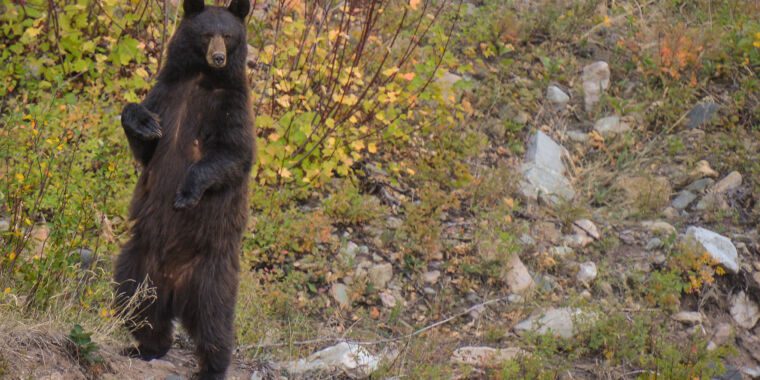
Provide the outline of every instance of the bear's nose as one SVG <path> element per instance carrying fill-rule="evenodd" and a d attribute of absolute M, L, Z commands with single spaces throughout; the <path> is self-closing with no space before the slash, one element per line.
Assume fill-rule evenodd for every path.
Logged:
<path fill-rule="evenodd" d="M 225 55 L 222 53 L 214 53 L 212 57 L 213 61 L 215 65 L 220 66 L 224 64 L 225 62 Z"/>

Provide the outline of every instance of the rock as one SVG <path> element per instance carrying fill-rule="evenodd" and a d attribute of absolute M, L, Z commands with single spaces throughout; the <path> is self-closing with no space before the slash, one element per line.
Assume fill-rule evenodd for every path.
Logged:
<path fill-rule="evenodd" d="M 31 234 L 31 238 L 37 242 L 40 243 L 44 241 L 49 237 L 50 231 L 49 227 L 45 224 L 36 224 L 32 229 Z"/>
<path fill-rule="evenodd" d="M 381 292 L 380 294 L 379 292 L 379 297 L 383 306 L 390 308 L 395 307 L 398 301 L 397 300 L 395 296 L 389 292 Z"/>
<path fill-rule="evenodd" d="M 388 263 L 381 263 L 373 266 L 369 268 L 368 273 L 368 277 L 370 282 L 375 289 L 384 289 L 393 276 L 393 269 L 392 264 Z"/>
<path fill-rule="evenodd" d="M 348 241 L 345 246 L 341 249 L 340 254 L 346 262 L 353 262 L 360 250 L 358 245 L 352 241 Z"/>
<path fill-rule="evenodd" d="M 712 186 L 716 182 L 710 178 L 702 178 L 693 182 L 687 186 L 685 190 L 698 193 L 704 192 L 708 187 Z M 717 172 L 716 175 L 717 177 Z"/>
<path fill-rule="evenodd" d="M 600 134 L 605 137 L 614 136 L 612 135 L 621 134 L 627 132 L 631 129 L 629 124 L 622 119 L 618 116 L 610 116 L 598 120 L 594 125 L 594 129 Z"/>
<path fill-rule="evenodd" d="M 574 255 L 575 251 L 571 248 L 566 246 L 554 246 L 549 249 L 549 253 L 553 256 L 555 257 L 564 259 Z"/>
<path fill-rule="evenodd" d="M 550 309 L 542 313 L 536 314 L 521 322 L 514 326 L 514 330 L 518 335 L 522 335 L 526 332 L 531 331 L 540 334 L 545 334 L 550 333 L 563 338 L 571 338 L 575 333 L 574 321 L 583 322 L 596 319 L 596 316 L 591 313 L 587 313 L 577 308 L 572 308 L 564 307 Z"/>
<path fill-rule="evenodd" d="M 94 253 L 92 250 L 85 248 L 80 248 L 69 253 L 69 255 L 75 256 L 79 256 L 80 264 L 80 269 L 86 270 L 90 268 L 93 262 L 94 258 Z"/>
<path fill-rule="evenodd" d="M 725 371 L 720 376 L 714 377 L 710 380 L 743 380 L 743 378 L 740 370 L 730 365 L 725 365 Z"/>
<path fill-rule="evenodd" d="M 704 178 L 706 177 L 715 178 L 719 176 L 718 172 L 712 169 L 708 161 L 704 160 L 700 160 L 696 165 L 695 169 L 691 172 L 690 176 L 693 178 Z"/>
<path fill-rule="evenodd" d="M 148 362 L 148 365 L 152 368 L 160 370 L 168 371 L 172 371 L 176 369 L 176 365 L 169 361 L 160 359 L 153 359 Z"/>
<path fill-rule="evenodd" d="M 746 375 L 749 379 L 755 380 L 756 379 L 760 379 L 760 366 L 755 366 L 757 367 L 743 367 L 741 370 L 742 373 Z"/>
<path fill-rule="evenodd" d="M 681 311 L 671 316 L 672 319 L 679 322 L 687 324 L 701 324 L 703 319 L 702 314 L 698 312 Z"/>
<path fill-rule="evenodd" d="M 290 375 L 303 376 L 306 378 L 305 374 L 317 371 L 332 373 L 342 373 L 352 379 L 361 379 L 368 378 L 378 367 L 380 362 L 380 358 L 371 354 L 364 348 L 355 343 L 341 342 L 334 346 L 326 348 L 311 355 L 306 358 L 286 363 L 284 367 Z"/>
<path fill-rule="evenodd" d="M 566 169 L 561 157 L 568 155 L 566 150 L 555 142 L 543 132 L 538 131 L 530 141 L 522 168 L 523 180 L 520 185 L 520 190 L 527 198 L 535 200 L 541 195 L 548 196 L 550 201 L 557 203 L 561 198 L 568 200 L 573 199 L 575 192 L 569 180 L 564 175 Z"/>
<path fill-rule="evenodd" d="M 559 110 L 564 109 L 570 100 L 570 97 L 561 89 L 558 86 L 552 85 L 547 88 L 546 94 L 546 98 L 551 104 L 555 110 Z"/>
<path fill-rule="evenodd" d="M 569 247 L 574 248 L 581 248 L 585 247 L 593 242 L 593 238 L 584 233 L 574 233 L 576 234 L 568 235 L 563 237 L 563 244 Z"/>
<path fill-rule="evenodd" d="M 730 207 L 727 202 L 723 194 L 717 193 L 708 193 L 698 202 L 694 209 L 698 211 L 713 210 L 728 210 Z"/>
<path fill-rule="evenodd" d="M 584 94 L 585 107 L 587 111 L 591 110 L 595 104 L 599 102 L 604 91 L 610 87 L 610 70 L 608 64 L 602 61 L 598 61 L 588 65 L 583 68 L 582 83 Z"/>
<path fill-rule="evenodd" d="M 531 247 L 529 246 L 533 246 L 537 243 L 536 242 L 534 238 L 527 234 L 522 234 L 519 239 L 520 243 L 524 246 Z"/>
<path fill-rule="evenodd" d="M 699 128 L 709 123 L 719 108 L 719 106 L 710 100 L 703 100 L 692 108 L 687 114 L 688 122 L 687 127 L 691 129 Z"/>
<path fill-rule="evenodd" d="M 591 221 L 587 219 L 580 219 L 573 222 L 573 228 L 576 233 L 581 232 L 585 233 L 588 236 L 596 240 L 600 240 L 601 236 L 595 224 Z"/>
<path fill-rule="evenodd" d="M 390 229 L 398 229 L 403 225 L 403 221 L 401 219 L 394 217 L 388 217 L 386 221 L 386 226 Z"/>
<path fill-rule="evenodd" d="M 713 185 L 708 191 L 710 193 L 714 193 L 721 194 L 737 188 L 742 185 L 742 176 L 738 171 L 733 171 L 725 177 Z"/>
<path fill-rule="evenodd" d="M 728 323 L 722 323 L 717 326 L 713 335 L 710 341 L 712 345 L 708 345 L 708 350 L 712 350 L 728 343 L 731 338 L 732 330 L 732 326 Z"/>
<path fill-rule="evenodd" d="M 0 233 L 8 231 L 10 228 L 10 223 L 9 219 L 5 218 L 1 218 L 3 219 L 0 219 Z"/>
<path fill-rule="evenodd" d="M 511 255 L 506 265 L 508 269 L 506 273 L 506 282 L 511 292 L 516 293 L 522 293 L 532 288 L 534 285 L 533 279 L 525 266 L 522 262 L 517 254 L 511 254 Z"/>
<path fill-rule="evenodd" d="M 730 314 L 739 326 L 746 329 L 752 329 L 760 318 L 760 307 L 746 295 L 744 291 L 741 291 L 732 298 L 731 303 Z"/>
<path fill-rule="evenodd" d="M 494 368 L 498 367 L 503 363 L 527 355 L 527 352 L 519 348 L 514 347 L 504 348 L 478 347 L 462 347 L 453 352 L 451 359 L 453 363 L 477 367 Z"/>
<path fill-rule="evenodd" d="M 687 208 L 697 197 L 697 195 L 688 190 L 684 190 L 679 193 L 677 197 L 673 200 L 671 204 L 675 209 L 679 210 L 683 210 Z"/>
<path fill-rule="evenodd" d="M 429 271 L 424 273 L 422 276 L 424 282 L 428 284 L 436 284 L 441 275 L 441 272 L 437 270 L 432 270 L 434 271 Z"/>
<path fill-rule="evenodd" d="M 424 286 L 423 291 L 425 294 L 433 296 L 434 295 L 437 293 L 436 290 L 430 287 L 425 287 Z"/>
<path fill-rule="evenodd" d="M 331 287 L 330 294 L 335 300 L 341 308 L 346 308 L 350 307 L 350 300 L 347 286 L 341 283 L 334 283 Z"/>
<path fill-rule="evenodd" d="M 652 233 L 659 235 L 663 235 L 667 236 L 672 235 L 677 233 L 675 227 L 668 223 L 663 221 L 645 221 L 641 222 L 642 227 L 643 227 Z"/>
<path fill-rule="evenodd" d="M 525 298 L 518 294 L 511 294 L 507 297 L 507 301 L 510 303 L 523 303 Z"/>
<path fill-rule="evenodd" d="M 738 253 L 735 247 L 729 239 L 712 231 L 700 227 L 690 226 L 686 232 L 686 239 L 692 239 L 703 247 L 712 258 L 732 273 L 737 273 L 739 269 Z"/>
<path fill-rule="evenodd" d="M 164 378 L 164 380 L 185 380 L 185 378 L 179 375 L 175 374 L 171 374 Z"/>
<path fill-rule="evenodd" d="M 646 246 L 645 247 L 646 251 L 651 251 L 661 247 L 663 244 L 662 240 L 657 237 L 653 237 L 648 241 Z"/>
<path fill-rule="evenodd" d="M 584 263 L 580 264 L 578 272 L 576 276 L 577 281 L 585 285 L 590 285 L 594 280 L 597 276 L 597 268 L 594 262 L 589 261 Z"/>
<path fill-rule="evenodd" d="M 587 133 L 581 131 L 577 131 L 571 130 L 565 132 L 565 136 L 572 141 L 580 143 L 586 143 L 589 139 L 589 137 Z"/>

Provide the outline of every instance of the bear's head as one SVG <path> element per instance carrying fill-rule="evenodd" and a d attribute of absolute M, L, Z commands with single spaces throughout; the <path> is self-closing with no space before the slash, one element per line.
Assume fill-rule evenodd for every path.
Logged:
<path fill-rule="evenodd" d="M 175 59 L 181 57 L 185 64 L 191 64 L 195 66 L 204 66 L 214 70 L 221 70 L 232 64 L 236 66 L 244 65 L 247 53 L 246 30 L 244 21 L 250 10 L 250 0 L 232 0 L 228 7 L 206 6 L 203 0 L 183 0 L 184 15 L 179 27 L 172 41 L 169 51 L 170 59 L 175 55 Z"/>

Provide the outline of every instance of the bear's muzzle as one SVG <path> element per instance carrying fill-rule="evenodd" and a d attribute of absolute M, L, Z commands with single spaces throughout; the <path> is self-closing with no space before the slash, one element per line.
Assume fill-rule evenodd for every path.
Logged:
<path fill-rule="evenodd" d="M 218 69 L 223 68 L 226 64 L 226 49 L 224 39 L 221 35 L 216 35 L 212 37 L 209 43 L 206 55 L 206 59 L 208 64 L 213 68 L 217 68 Z"/>

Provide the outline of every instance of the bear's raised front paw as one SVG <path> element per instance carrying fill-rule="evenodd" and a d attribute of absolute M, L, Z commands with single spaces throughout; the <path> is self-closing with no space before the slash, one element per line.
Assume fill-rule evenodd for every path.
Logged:
<path fill-rule="evenodd" d="M 175 197 L 173 207 L 178 210 L 186 209 L 195 207 L 199 202 L 201 197 L 190 192 L 184 191 L 178 191 Z"/>
<path fill-rule="evenodd" d="M 124 109 L 122 113 L 122 125 L 127 132 L 144 140 L 154 140 L 160 138 L 162 134 L 159 117 L 140 104 L 130 103 Z"/>

